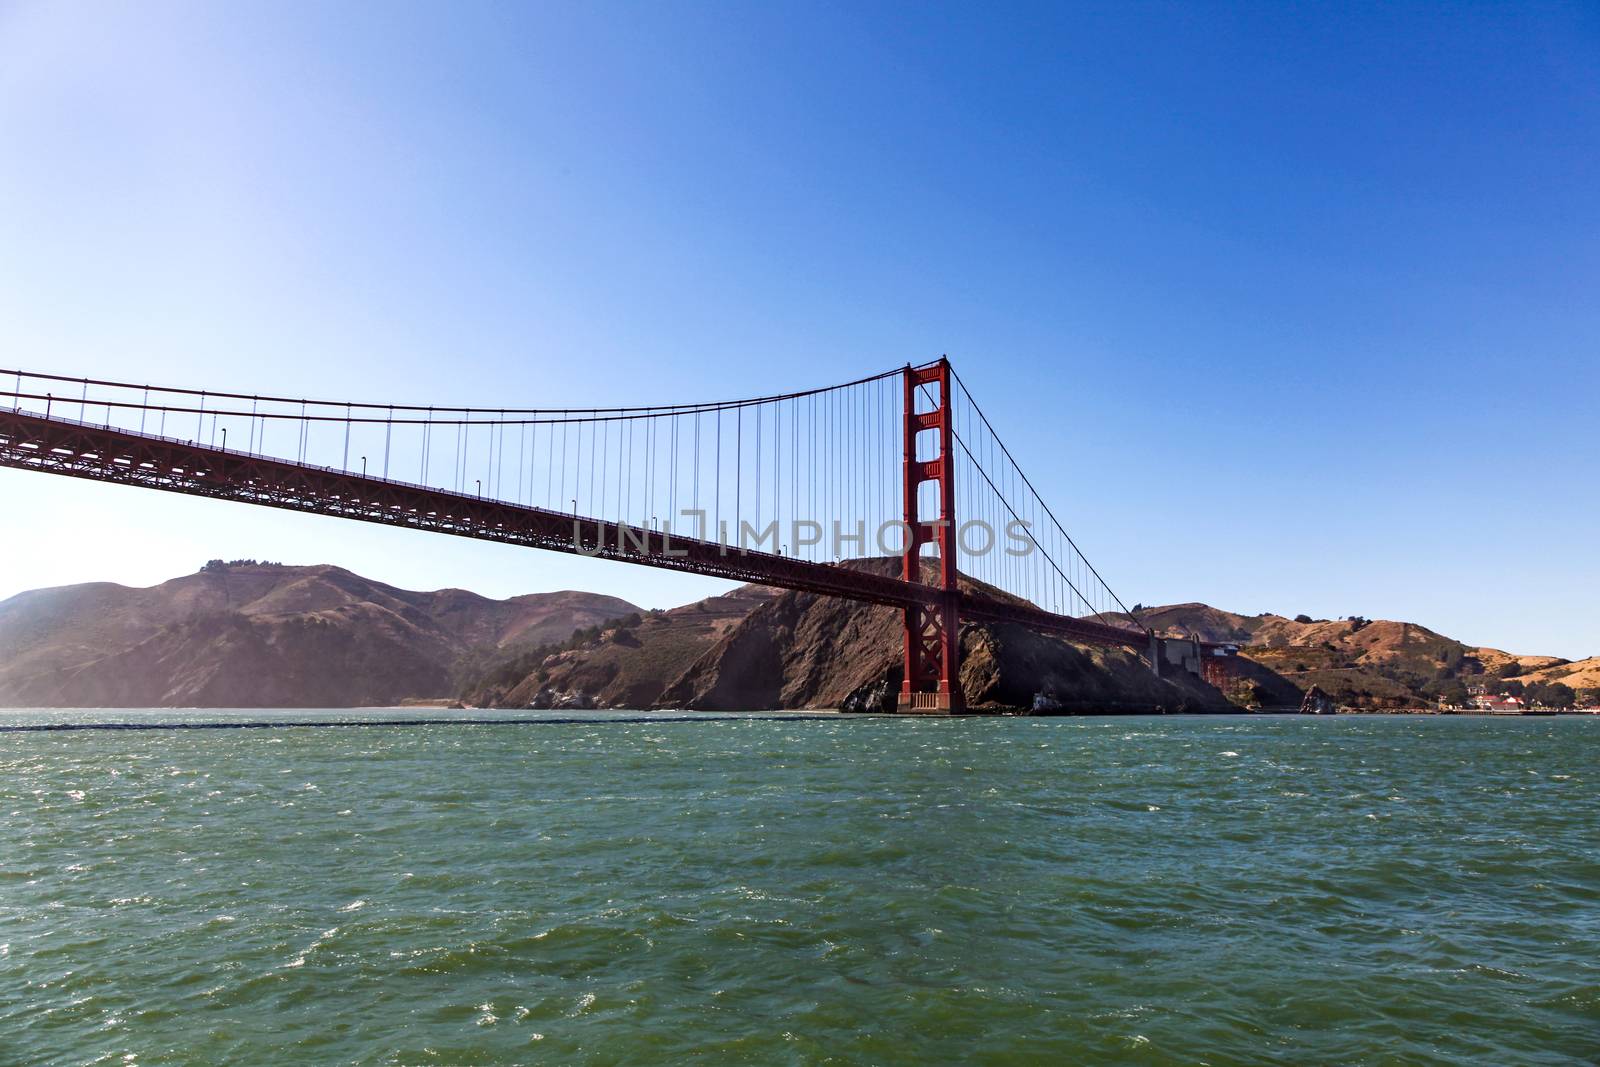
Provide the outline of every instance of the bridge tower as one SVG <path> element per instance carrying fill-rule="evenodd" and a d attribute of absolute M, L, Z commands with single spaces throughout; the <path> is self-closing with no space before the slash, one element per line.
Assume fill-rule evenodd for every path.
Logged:
<path fill-rule="evenodd" d="M 938 570 L 930 597 L 918 606 L 904 609 L 904 678 L 897 708 L 904 713 L 947 714 L 965 710 L 959 675 L 959 632 L 952 416 L 950 364 L 945 358 L 924 368 L 904 368 L 904 446 L 903 465 L 904 521 L 908 530 L 901 576 L 908 582 L 924 584 L 922 547 L 931 543 L 938 548 Z M 921 515 L 919 488 L 929 480 L 938 484 L 938 514 Z M 937 441 L 937 454 L 919 460 L 918 437 L 932 430 Z M 917 412 L 918 393 L 935 401 L 931 411 Z"/>

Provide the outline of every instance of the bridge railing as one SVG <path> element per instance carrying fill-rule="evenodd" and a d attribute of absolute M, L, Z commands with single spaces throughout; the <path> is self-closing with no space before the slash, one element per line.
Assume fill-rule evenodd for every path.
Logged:
<path fill-rule="evenodd" d="M 903 542 L 903 368 L 836 386 L 726 402 L 633 407 L 456 407 L 320 400 L 156 386 L 18 370 L 0 370 L 0 406 L 158 441 L 190 442 L 213 453 L 293 464 L 306 470 L 353 475 L 377 483 L 609 522 L 786 559 L 823 564 L 897 555 Z M 1055 615 L 1106 624 L 1131 614 L 1061 525 L 957 375 L 951 389 L 958 567 L 961 573 Z M 922 387 L 912 401 L 921 409 L 935 402 Z"/>

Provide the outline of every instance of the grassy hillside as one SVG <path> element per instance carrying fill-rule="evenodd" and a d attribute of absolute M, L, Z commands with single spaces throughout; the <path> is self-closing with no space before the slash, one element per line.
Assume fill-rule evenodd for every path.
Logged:
<path fill-rule="evenodd" d="M 1524 681 L 1562 681 L 1576 689 L 1600 684 L 1600 659 L 1574 664 L 1548 656 L 1516 656 L 1493 649 L 1469 646 L 1414 623 L 1356 617 L 1332 620 L 1265 614 L 1246 617 L 1202 604 L 1190 603 L 1142 609 L 1136 613 L 1138 620 L 1170 636 L 1196 636 L 1205 641 L 1238 642 L 1245 657 L 1302 691 L 1318 686 L 1341 704 L 1374 709 L 1432 707 L 1442 699 L 1463 703 L 1468 685 L 1496 686 L 1503 677 L 1524 676 Z"/>

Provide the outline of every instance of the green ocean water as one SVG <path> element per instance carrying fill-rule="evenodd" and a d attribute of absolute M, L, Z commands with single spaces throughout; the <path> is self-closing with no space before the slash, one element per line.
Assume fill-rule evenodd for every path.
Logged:
<path fill-rule="evenodd" d="M 1592 1064 L 1600 1060 L 1600 718 L 1279 717 L 643 722 L 510 725 L 0 734 L 0 1064 L 1485 1064 Z M 0 725 L 51 718 L 173 720 L 183 713 L 3 713 Z"/>

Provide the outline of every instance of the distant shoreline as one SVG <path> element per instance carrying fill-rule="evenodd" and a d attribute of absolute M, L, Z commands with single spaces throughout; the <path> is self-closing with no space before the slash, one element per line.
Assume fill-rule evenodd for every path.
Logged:
<path fill-rule="evenodd" d="M 208 711 L 277 712 L 285 717 L 185 721 L 172 719 L 26 722 L 0 724 L 0 734 L 34 733 L 256 730 L 349 727 L 353 728 L 455 726 L 642 725 L 736 721 L 839 721 L 1015 718 L 1064 720 L 1094 718 L 1214 718 L 1223 717 L 1324 718 L 1407 718 L 1419 716 L 1446 718 L 1510 719 L 1600 716 L 1600 709 L 1526 713 L 1408 711 L 1400 710 L 1348 712 L 1335 715 L 1311 715 L 1290 711 L 1139 713 L 1118 712 L 1042 715 L 1006 713 L 937 716 L 884 713 L 846 713 L 833 709 L 698 712 L 690 710 L 636 711 L 624 709 L 609 715 L 604 708 L 579 714 L 486 716 L 479 714 L 398 718 L 312 718 L 313 713 L 404 711 L 404 707 L 297 709 L 236 709 L 156 708 L 142 709 L 0 708 L 0 714 L 10 711 L 61 712 L 96 710 L 198 713 Z M 307 717 L 294 717 L 296 711 L 307 713 Z M 462 709 L 470 713 L 487 709 Z"/>

